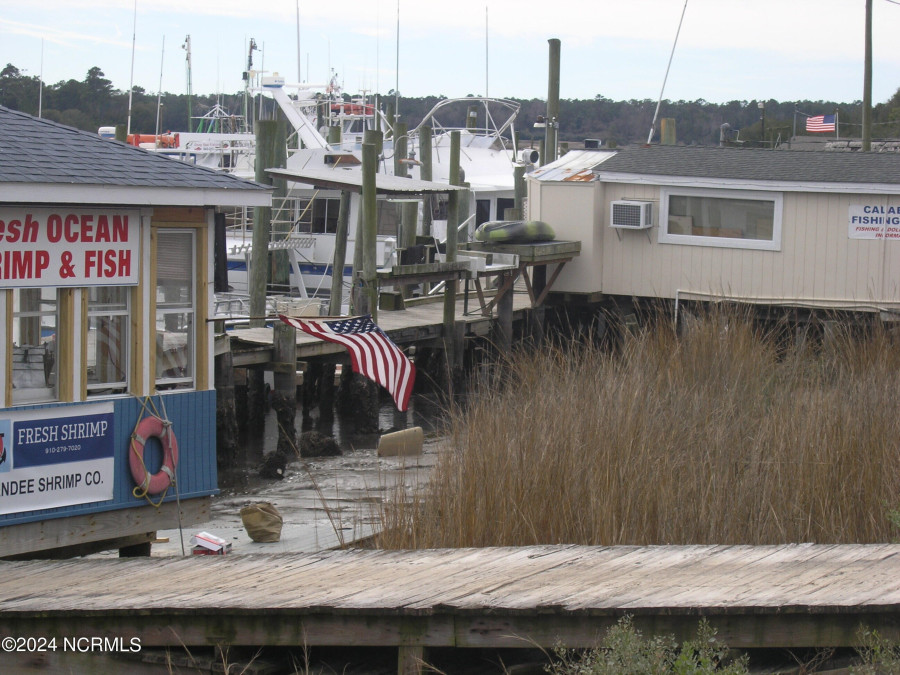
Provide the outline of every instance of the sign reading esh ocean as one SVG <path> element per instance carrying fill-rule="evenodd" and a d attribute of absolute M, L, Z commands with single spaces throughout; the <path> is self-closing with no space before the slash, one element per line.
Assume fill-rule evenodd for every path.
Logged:
<path fill-rule="evenodd" d="M 137 285 L 139 261 L 140 213 L 136 211 L 93 209 L 14 207 L 0 207 L 0 288 L 48 286 L 122 285 Z"/>
<path fill-rule="evenodd" d="M 108 500 L 113 498 L 114 474 L 114 451 L 113 406 L 111 402 L 85 405 L 0 413 L 0 514 L 6 514 Z"/>

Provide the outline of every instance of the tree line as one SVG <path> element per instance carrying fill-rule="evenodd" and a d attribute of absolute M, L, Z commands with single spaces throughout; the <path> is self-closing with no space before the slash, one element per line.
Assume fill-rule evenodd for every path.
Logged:
<path fill-rule="evenodd" d="M 732 135 L 747 144 L 770 147 L 795 135 L 805 135 L 805 116 L 838 113 L 841 137 L 861 137 L 862 102 L 749 100 L 714 103 L 700 99 L 693 101 L 661 101 L 658 117 L 674 120 L 677 142 L 685 144 L 718 145 L 723 124 L 729 125 Z M 35 115 L 57 122 L 95 133 L 99 127 L 125 124 L 128 114 L 128 92 L 115 89 L 99 67 L 91 68 L 82 81 L 71 79 L 53 84 L 41 83 L 38 77 L 26 75 L 13 64 L 7 64 L 0 73 L 0 105 Z M 598 94 L 592 99 L 565 99 L 560 101 L 559 139 L 577 144 L 586 139 L 598 139 L 610 146 L 646 142 L 657 103 L 651 99 L 615 101 Z M 160 133 L 196 130 L 197 119 L 218 105 L 235 115 L 252 115 L 254 101 L 245 99 L 244 92 L 222 95 L 153 94 L 137 86 L 132 90 L 131 130 L 138 133 Z M 545 133 L 543 129 L 534 127 L 534 122 L 546 113 L 546 102 L 539 99 L 510 99 L 521 105 L 516 126 L 519 143 L 538 143 Z M 873 107 L 873 139 L 900 137 L 900 92 L 900 88 L 890 99 Z M 429 96 L 414 98 L 400 97 L 397 101 L 402 120 L 412 129 L 443 96 Z M 465 108 L 461 107 L 442 120 L 445 126 L 465 126 Z M 394 92 L 388 92 L 385 105 L 395 103 Z"/>

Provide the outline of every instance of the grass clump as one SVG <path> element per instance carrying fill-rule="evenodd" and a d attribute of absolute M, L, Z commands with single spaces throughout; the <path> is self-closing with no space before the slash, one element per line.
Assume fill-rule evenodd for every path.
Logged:
<path fill-rule="evenodd" d="M 887 542 L 897 533 L 889 515 L 900 503 L 900 414 L 900 349 L 890 333 L 879 325 L 864 330 L 831 322 L 819 335 L 763 327 L 738 310 L 713 310 L 674 329 L 664 320 L 625 336 L 614 351 L 591 343 L 559 343 L 541 350 L 519 353 L 495 369 L 492 380 L 481 383 L 464 407 L 449 411 L 447 451 L 443 453 L 424 494 L 399 500 L 396 508 L 384 512 L 382 547 L 397 548 L 509 546 L 567 543 L 590 545 L 844 543 Z"/>
<path fill-rule="evenodd" d="M 748 672 L 748 659 L 746 655 L 730 661 L 728 648 L 716 640 L 716 632 L 705 619 L 701 620 L 695 639 L 685 642 L 679 647 L 672 636 L 657 636 L 646 638 L 633 624 L 631 617 L 626 616 L 609 629 L 602 643 L 596 648 L 582 652 L 557 648 L 554 653 L 556 660 L 545 669 L 552 675 L 630 675 L 637 673 L 648 675 L 704 675 L 710 673 L 725 675 L 741 675 Z"/>

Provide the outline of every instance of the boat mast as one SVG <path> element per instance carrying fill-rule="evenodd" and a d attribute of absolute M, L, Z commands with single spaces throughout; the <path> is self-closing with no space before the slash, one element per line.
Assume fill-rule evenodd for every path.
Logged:
<path fill-rule="evenodd" d="M 249 130 L 249 98 L 250 80 L 252 73 L 253 51 L 258 49 L 254 38 L 251 37 L 248 51 L 247 70 L 243 73 L 244 85 L 244 110 L 243 108 L 245 130 Z"/>
<path fill-rule="evenodd" d="M 135 54 L 136 32 L 137 0 L 135 0 L 134 5 L 133 36 L 132 49 L 131 70 L 129 91 L 127 120 L 126 131 L 126 138 L 130 134 L 132 110 L 133 87 L 133 79 Z"/>
<path fill-rule="evenodd" d="M 300 7 L 299 0 L 297 0 L 296 7 L 296 22 L 297 44 L 297 56 L 298 78 L 298 82 L 303 83 L 302 72 L 302 62 L 300 40 Z"/>
<path fill-rule="evenodd" d="M 192 115 L 192 74 L 191 51 L 191 38 L 189 34 L 186 37 L 182 47 L 186 52 L 186 71 L 187 93 L 188 131 L 191 131 Z"/>
<path fill-rule="evenodd" d="M 162 44 L 160 74 L 158 92 L 158 96 L 155 133 L 157 137 L 156 141 L 158 144 L 158 137 L 160 130 L 161 95 L 162 91 L 163 68 L 164 64 L 165 40 L 165 34 L 162 41 Z"/>

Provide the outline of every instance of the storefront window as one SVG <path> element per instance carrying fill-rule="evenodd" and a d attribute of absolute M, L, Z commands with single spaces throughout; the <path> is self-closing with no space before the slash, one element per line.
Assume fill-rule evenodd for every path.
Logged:
<path fill-rule="evenodd" d="M 190 388 L 194 386 L 195 364 L 195 282 L 194 275 L 195 245 L 193 232 L 160 230 L 157 240 L 156 329 L 156 384 L 159 389 Z"/>
<path fill-rule="evenodd" d="M 88 295 L 87 372 L 87 388 L 88 396 L 97 396 L 126 393 L 128 388 L 128 377 L 130 361 L 130 349 L 129 328 L 130 324 L 129 303 L 130 289 L 126 287 L 93 287 L 85 290 Z"/>
<path fill-rule="evenodd" d="M 13 290 L 13 336 L 12 363 L 13 387 L 12 398 L 14 404 L 40 403 L 58 400 L 58 378 L 59 366 L 57 352 L 58 304 L 56 287 L 17 289 Z"/>

